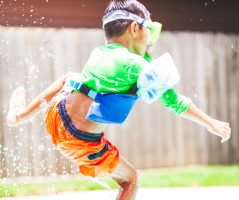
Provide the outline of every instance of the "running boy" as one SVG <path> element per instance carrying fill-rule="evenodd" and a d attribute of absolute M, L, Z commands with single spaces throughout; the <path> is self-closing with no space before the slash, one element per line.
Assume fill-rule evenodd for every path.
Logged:
<path fill-rule="evenodd" d="M 96 48 L 92 53 L 86 65 L 81 73 L 70 73 L 53 83 L 27 106 L 22 106 L 24 103 L 24 90 L 21 88 L 16 89 L 11 98 L 9 111 L 7 119 L 10 125 L 15 125 L 22 121 L 27 119 L 38 110 L 43 99 L 50 103 L 45 122 L 47 129 L 52 138 L 53 142 L 62 153 L 79 165 L 80 172 L 84 175 L 93 177 L 111 174 L 112 178 L 119 184 L 120 188 L 117 200 L 130 200 L 135 199 L 138 180 L 138 175 L 136 169 L 125 159 L 120 155 L 118 149 L 106 139 L 103 132 L 107 124 L 112 123 L 123 123 L 129 112 L 139 96 L 143 98 L 145 97 L 141 91 L 151 91 L 156 92 L 161 89 L 161 95 L 156 95 L 149 93 L 149 98 L 156 96 L 167 107 L 177 114 L 197 122 L 208 129 L 212 133 L 217 135 L 222 138 L 222 142 L 226 141 L 230 136 L 231 130 L 228 123 L 223 122 L 213 119 L 204 113 L 193 104 L 191 100 L 177 93 L 168 86 L 166 90 L 159 87 L 154 90 L 150 87 L 140 88 L 140 84 L 138 80 L 144 70 L 151 66 L 151 61 L 149 48 L 155 41 L 155 35 L 159 34 L 152 31 L 152 27 L 159 28 L 159 23 L 152 23 L 150 19 L 150 15 L 147 9 L 142 4 L 135 0 L 112 0 L 106 9 L 103 24 L 104 29 L 108 42 L 106 45 Z M 164 87 L 167 82 L 163 84 L 159 83 Z M 148 76 L 149 80 L 153 77 Z"/>

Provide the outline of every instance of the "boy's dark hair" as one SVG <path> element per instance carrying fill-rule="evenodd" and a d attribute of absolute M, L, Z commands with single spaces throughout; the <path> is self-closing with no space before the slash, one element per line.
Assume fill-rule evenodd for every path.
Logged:
<path fill-rule="evenodd" d="M 145 8 L 145 6 L 136 0 L 112 0 L 106 9 L 104 14 L 106 14 L 115 10 L 124 10 L 139 16 L 145 19 L 149 17 L 150 15 L 149 11 Z M 113 21 L 106 24 L 104 27 L 106 38 L 118 37 L 124 34 L 128 27 L 133 21 L 134 20 L 123 19 L 119 19 L 114 21 Z"/>

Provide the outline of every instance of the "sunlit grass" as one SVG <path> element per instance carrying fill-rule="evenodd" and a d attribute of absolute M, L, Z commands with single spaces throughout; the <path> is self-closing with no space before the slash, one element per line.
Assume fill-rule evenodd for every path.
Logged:
<path fill-rule="evenodd" d="M 198 167 L 192 167 L 173 169 L 150 170 L 142 172 L 142 177 L 140 183 L 140 187 L 146 188 L 157 187 L 173 187 L 196 186 L 222 186 L 222 185 L 226 186 L 239 185 L 239 164 L 235 165 L 227 166 L 220 166 Z"/>
<path fill-rule="evenodd" d="M 167 169 L 159 169 L 145 170 L 141 171 L 140 176 L 140 188 L 174 187 L 197 186 L 232 186 L 239 185 L 239 164 L 235 165 L 227 166 L 220 166 L 198 167 L 199 166 L 181 168 Z M 1 197 L 44 194 L 54 193 L 58 193 L 66 191 L 74 191 L 97 190 L 106 189 L 106 188 L 97 183 L 81 178 L 77 179 L 75 178 L 65 180 L 45 182 L 41 183 L 22 184 L 13 183 L 15 184 L 0 184 L 0 197 Z M 114 182 L 108 179 L 103 179 L 102 182 L 107 184 L 111 189 L 117 189 L 118 187 Z"/>

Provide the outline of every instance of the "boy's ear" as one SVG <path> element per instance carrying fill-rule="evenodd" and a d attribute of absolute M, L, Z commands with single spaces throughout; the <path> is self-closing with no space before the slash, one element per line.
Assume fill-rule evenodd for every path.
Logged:
<path fill-rule="evenodd" d="M 130 27 L 130 32 L 133 38 L 136 38 L 137 36 L 137 30 L 139 27 L 138 28 L 138 23 L 135 21 L 134 21 L 130 24 L 129 29 Z"/>

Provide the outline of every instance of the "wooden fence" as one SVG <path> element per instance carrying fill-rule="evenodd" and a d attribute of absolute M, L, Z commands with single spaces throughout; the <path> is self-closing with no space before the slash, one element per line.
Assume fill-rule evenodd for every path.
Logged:
<path fill-rule="evenodd" d="M 155 57 L 166 51 L 171 53 L 181 75 L 181 81 L 176 90 L 188 97 L 205 112 L 218 119 L 230 122 L 232 130 L 232 137 L 227 143 L 221 144 L 219 139 L 198 125 L 179 117 L 175 117 L 170 111 L 166 109 L 158 102 L 148 105 L 142 102 L 138 103 L 123 126 L 109 126 L 106 131 L 108 138 L 119 147 L 122 154 L 138 168 L 153 168 L 165 166 L 177 166 L 194 164 L 239 163 L 239 107 L 238 103 L 239 95 L 239 35 L 232 35 L 205 33 L 173 32 L 164 32 L 155 48 Z M 30 176 L 72 173 L 77 172 L 77 166 L 62 156 L 51 143 L 50 138 L 46 132 L 43 121 L 43 114 L 35 116 L 32 121 L 13 128 L 7 127 L 5 121 L 10 95 L 16 86 L 23 85 L 27 90 L 27 100 L 29 101 L 56 79 L 69 71 L 76 71 L 80 72 L 94 47 L 104 44 L 104 35 L 101 30 L 93 29 L 56 29 L 0 28 L 0 106 L 1 110 L 0 117 L 0 177 Z"/>

